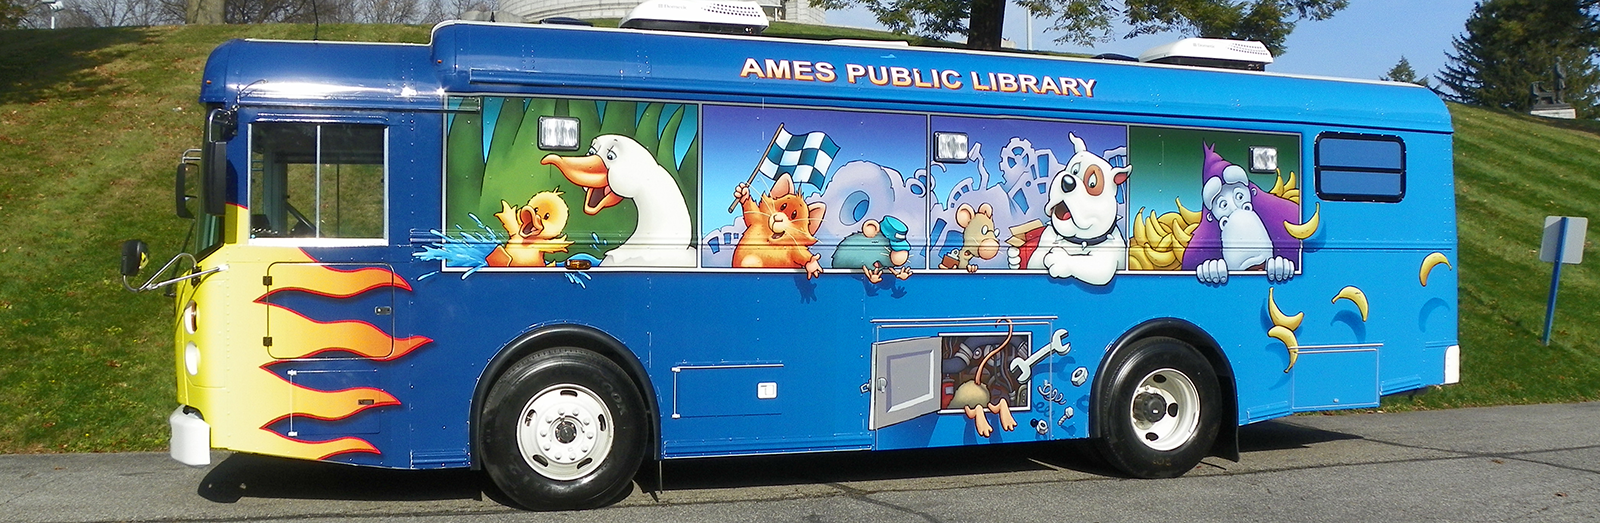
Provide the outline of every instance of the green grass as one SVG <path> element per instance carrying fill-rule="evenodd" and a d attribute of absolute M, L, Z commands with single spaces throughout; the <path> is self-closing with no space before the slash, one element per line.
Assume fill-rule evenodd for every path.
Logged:
<path fill-rule="evenodd" d="M 1385 408 L 1424 408 L 1595 400 L 1600 392 L 1600 282 L 1594 268 L 1599 259 L 1564 268 L 1551 344 L 1548 348 L 1540 342 L 1552 267 L 1536 259 L 1545 215 L 1585 216 L 1600 219 L 1600 122 L 1561 122 L 1452 104 L 1459 234 L 1461 383 L 1415 399 L 1389 398 Z"/>
<path fill-rule="evenodd" d="M 179 248 L 189 223 L 171 215 L 171 175 L 179 153 L 198 144 L 202 110 L 195 100 L 200 72 L 209 50 L 231 37 L 310 39 L 314 28 L 301 25 L 260 25 L 0 31 L 0 348 L 0 452 L 128 451 L 165 448 L 165 416 L 173 407 L 172 302 L 158 294 L 127 294 L 115 273 L 119 242 L 135 236 L 147 240 L 159 261 Z M 1600 260 L 1566 270 L 1554 344 L 1546 348 L 1538 342 L 1550 269 L 1534 256 L 1543 215 L 1600 216 L 1600 126 L 1593 122 L 1555 122 L 1452 105 L 1457 128 L 1456 149 L 1460 221 L 1461 329 L 1464 383 L 1416 398 L 1390 398 L 1384 408 L 1429 408 L 1600 399 L 1599 286 L 1591 268 Z M 316 30 L 321 39 L 427 42 L 429 28 L 404 26 L 324 26 Z M 881 33 L 776 24 L 768 33 L 817 38 L 881 38 Z"/>

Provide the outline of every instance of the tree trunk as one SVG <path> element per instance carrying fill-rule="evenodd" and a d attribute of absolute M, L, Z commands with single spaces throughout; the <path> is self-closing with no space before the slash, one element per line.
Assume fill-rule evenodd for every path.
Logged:
<path fill-rule="evenodd" d="M 967 47 L 971 49 L 988 50 L 1001 50 L 1002 34 L 1006 0 L 973 0 L 969 26 Z"/>
<path fill-rule="evenodd" d="M 224 0 L 186 0 L 185 24 L 226 24 L 224 17 Z"/>

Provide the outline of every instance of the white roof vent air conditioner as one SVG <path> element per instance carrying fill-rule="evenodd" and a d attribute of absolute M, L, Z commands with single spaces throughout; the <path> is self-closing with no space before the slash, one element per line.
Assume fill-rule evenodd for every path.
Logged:
<path fill-rule="evenodd" d="M 1137 58 L 1141 62 L 1145 62 L 1258 71 L 1263 71 L 1266 65 L 1273 62 L 1273 56 L 1263 43 L 1252 41 L 1200 38 L 1190 38 L 1148 49 Z"/>
<path fill-rule="evenodd" d="M 768 27 L 768 21 L 758 2 L 735 0 L 647 0 L 636 7 L 620 22 L 619 27 L 628 28 L 732 34 L 759 34 Z"/>

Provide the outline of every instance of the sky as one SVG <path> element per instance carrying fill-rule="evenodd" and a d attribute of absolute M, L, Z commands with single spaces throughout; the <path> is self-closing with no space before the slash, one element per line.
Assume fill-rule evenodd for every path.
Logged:
<path fill-rule="evenodd" d="M 1379 79 L 1404 56 L 1420 76 L 1431 76 L 1445 66 L 1452 37 L 1462 33 L 1476 0 L 1350 0 L 1349 6 L 1326 21 L 1300 21 L 1286 41 L 1287 51 L 1267 67 L 1267 71 L 1326 76 Z M 1044 32 L 1051 23 L 1037 18 L 1034 23 L 1034 49 L 1092 54 L 1113 53 L 1136 56 L 1148 48 L 1182 38 L 1176 33 L 1150 35 L 1098 44 L 1092 48 L 1054 43 L 1060 33 Z M 1004 36 L 1015 42 L 1019 48 L 1027 48 L 1027 24 L 1024 11 L 1013 3 L 1008 6 Z M 881 29 L 869 11 L 857 9 L 827 12 L 827 24 Z M 1113 35 L 1126 34 L 1126 27 L 1113 28 Z"/>

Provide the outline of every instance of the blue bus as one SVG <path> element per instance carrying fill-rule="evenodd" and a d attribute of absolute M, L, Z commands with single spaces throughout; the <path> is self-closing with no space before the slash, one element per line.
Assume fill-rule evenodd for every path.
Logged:
<path fill-rule="evenodd" d="M 1412 85 L 1188 66 L 885 45 L 565 26 L 451 22 L 435 27 L 429 45 L 237 40 L 218 46 L 204 69 L 205 144 L 178 169 L 176 213 L 195 220 L 191 245 L 139 289 L 173 286 L 178 407 L 170 416 L 174 459 L 204 466 L 212 449 L 399 469 L 482 468 L 513 501 L 534 508 L 591 508 L 625 496 L 641 463 L 658 460 L 829 451 L 865 451 L 1082 439 L 1130 477 L 1180 476 L 1208 455 L 1237 460 L 1236 427 L 1301 412 L 1376 407 L 1382 396 L 1458 381 L 1456 251 L 1450 115 L 1434 93 Z M 127 243 L 122 273 L 136 276 L 146 254 L 142 241 Z"/>

